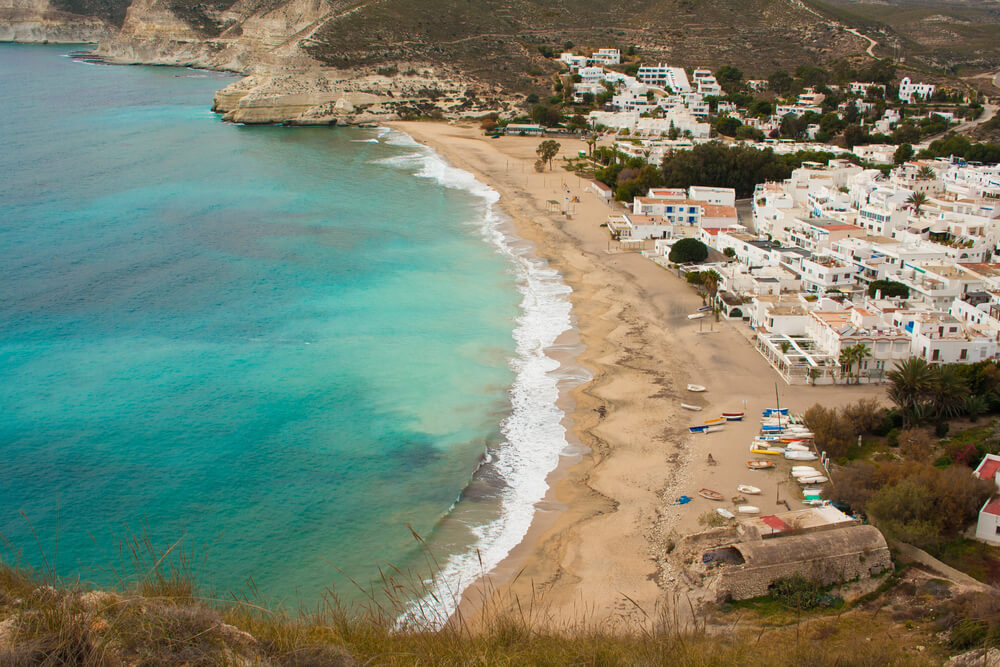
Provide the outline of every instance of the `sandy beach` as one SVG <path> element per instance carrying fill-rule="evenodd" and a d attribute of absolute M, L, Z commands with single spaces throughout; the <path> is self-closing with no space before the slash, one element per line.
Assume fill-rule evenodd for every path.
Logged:
<path fill-rule="evenodd" d="M 471 172 L 501 194 L 500 202 L 523 238 L 530 240 L 573 289 L 571 298 L 582 351 L 576 360 L 591 371 L 594 378 L 571 392 L 568 424 L 577 440 L 588 448 L 550 476 L 551 488 L 526 539 L 490 576 L 492 596 L 501 606 L 531 605 L 537 621 L 558 626 L 581 622 L 634 626 L 669 601 L 674 575 L 664 561 L 668 539 L 700 530 L 699 516 L 720 506 L 732 509 L 731 502 L 716 503 L 696 496 L 704 486 L 734 497 L 741 482 L 762 487 L 762 494 L 749 499 L 764 512 L 785 511 L 784 499 L 794 509 L 802 507 L 783 460 L 776 471 L 748 471 L 749 446 L 763 408 L 774 406 L 776 381 L 782 406 L 799 413 L 815 403 L 838 406 L 868 396 L 884 397 L 881 387 L 788 387 L 751 345 L 746 324 L 686 319 L 703 301 L 682 279 L 637 253 L 611 251 L 605 222 L 611 208 L 590 189 L 588 182 L 561 168 L 562 158 L 556 158 L 553 171 L 535 172 L 537 137 L 485 138 L 478 127 L 425 122 L 399 122 L 391 125 L 436 150 L 454 166 Z M 686 427 L 728 411 L 747 411 L 747 421 L 729 424 L 719 433 L 691 436 Z M 560 155 L 573 155 L 588 147 L 577 138 L 563 138 Z M 483 593 L 468 592 L 463 603 L 470 613 Z M 705 384 L 709 391 L 697 395 L 686 390 L 687 383 Z M 671 504 L 683 493 L 696 499 L 687 505 Z M 681 409 L 680 402 L 702 405 L 701 413 Z M 579 198 L 562 215 L 564 198 Z"/>

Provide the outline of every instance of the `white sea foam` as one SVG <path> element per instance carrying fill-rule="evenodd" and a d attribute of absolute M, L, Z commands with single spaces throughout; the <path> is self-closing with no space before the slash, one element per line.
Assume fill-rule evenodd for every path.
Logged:
<path fill-rule="evenodd" d="M 369 138 L 367 139 L 359 139 L 351 140 L 352 143 L 379 143 L 379 140 L 376 138 Z"/>
<path fill-rule="evenodd" d="M 440 627 L 455 610 L 463 593 L 481 574 L 495 568 L 527 534 L 535 512 L 535 506 L 547 493 L 547 477 L 558 465 L 560 456 L 568 445 L 562 421 L 564 414 L 557 404 L 560 380 L 568 376 L 559 373 L 560 363 L 547 354 L 560 335 L 571 328 L 571 305 L 568 298 L 571 289 L 545 261 L 534 256 L 528 246 L 505 232 L 504 218 L 496 208 L 500 194 L 477 179 L 470 173 L 450 166 L 434 151 L 419 144 L 406 134 L 391 131 L 382 143 L 418 149 L 415 153 L 378 161 L 386 165 L 414 168 L 419 161 L 418 177 L 433 179 L 446 187 L 465 190 L 483 199 L 485 206 L 481 227 L 484 239 L 510 262 L 523 297 L 513 336 L 516 344 L 516 353 L 509 363 L 516 376 L 510 391 L 511 412 L 501 425 L 503 440 L 493 453 L 490 463 L 505 483 L 499 498 L 500 512 L 497 518 L 484 525 L 470 527 L 477 539 L 470 551 L 450 556 L 431 584 L 432 593 L 413 603 L 409 614 L 400 619 L 400 624 L 413 623 Z"/>

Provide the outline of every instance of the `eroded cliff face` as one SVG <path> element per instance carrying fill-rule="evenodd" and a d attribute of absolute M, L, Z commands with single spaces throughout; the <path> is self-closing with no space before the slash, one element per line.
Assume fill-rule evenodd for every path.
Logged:
<path fill-rule="evenodd" d="M 11 41 L 27 43 L 73 43 L 96 42 L 111 37 L 116 31 L 115 27 L 101 18 L 70 13 L 52 6 L 48 0 L 0 0 L 0 41 Z"/>

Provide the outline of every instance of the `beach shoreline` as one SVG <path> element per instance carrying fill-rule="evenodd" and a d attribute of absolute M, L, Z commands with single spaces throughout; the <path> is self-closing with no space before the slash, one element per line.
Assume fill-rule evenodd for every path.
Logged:
<path fill-rule="evenodd" d="M 581 178 L 560 168 L 561 156 L 552 171 L 535 171 L 537 137 L 488 138 L 474 125 L 411 121 L 386 124 L 436 151 L 449 164 L 470 173 L 500 194 L 499 206 L 507 213 L 520 237 L 527 240 L 572 289 L 573 320 L 581 349 L 575 358 L 592 376 L 559 400 L 567 413 L 564 423 L 586 451 L 561 458 L 558 467 L 548 475 L 549 488 L 523 541 L 495 568 L 466 591 L 459 608 L 462 619 L 475 623 L 478 614 L 529 608 L 533 622 L 552 627 L 567 627 L 584 623 L 619 624 L 625 630 L 651 618 L 667 603 L 674 576 L 666 559 L 669 541 L 700 529 L 697 516 L 717 506 L 702 498 L 682 507 L 670 504 L 679 494 L 693 495 L 700 486 L 713 486 L 729 494 L 738 483 L 759 482 L 746 472 L 747 445 L 757 427 L 754 411 L 773 406 L 777 375 L 752 347 L 741 323 L 690 322 L 686 316 L 703 302 L 682 279 L 639 254 L 611 251 L 607 231 L 601 227 L 611 209 Z M 781 383 L 782 405 L 801 412 L 815 402 L 840 404 L 883 393 L 879 387 L 795 387 L 793 392 Z M 705 405 L 697 420 L 717 415 L 712 411 L 747 409 L 749 420 L 727 426 L 727 434 L 691 437 L 686 428 L 692 415 L 679 407 L 680 400 Z M 560 138 L 562 156 L 573 156 L 587 145 L 575 137 Z M 783 510 L 780 482 L 773 498 L 759 501 L 762 511 Z M 710 392 L 696 396 L 684 391 L 688 382 L 710 385 Z M 720 465 L 705 465 L 709 453 Z"/>

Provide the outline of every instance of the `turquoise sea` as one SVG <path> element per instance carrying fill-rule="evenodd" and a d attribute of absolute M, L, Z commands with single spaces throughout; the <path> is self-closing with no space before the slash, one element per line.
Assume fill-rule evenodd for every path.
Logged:
<path fill-rule="evenodd" d="M 268 600 L 311 603 L 329 585 L 351 597 L 349 580 L 370 583 L 383 563 L 411 568 L 424 561 L 407 525 L 427 539 L 442 568 L 436 584 L 458 592 L 484 564 L 491 568 L 521 539 L 566 441 L 555 399 L 562 370 L 546 353 L 571 323 L 566 286 L 509 233 L 492 191 L 400 133 L 380 129 L 244 127 L 224 124 L 209 109 L 213 93 L 233 77 L 190 69 L 94 65 L 69 56 L 74 47 L 0 45 L 0 357 L 0 531 L 30 564 L 48 563 L 61 574 L 109 584 L 119 563 L 116 537 L 145 530 L 162 549 L 178 540 L 194 553 L 201 582 L 219 590 L 245 591 L 250 580 Z"/>

